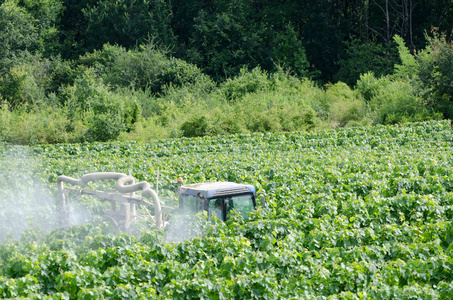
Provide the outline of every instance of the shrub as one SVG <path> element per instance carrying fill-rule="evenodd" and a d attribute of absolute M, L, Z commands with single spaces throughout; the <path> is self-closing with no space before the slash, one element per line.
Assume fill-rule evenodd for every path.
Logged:
<path fill-rule="evenodd" d="M 45 97 L 45 91 L 43 87 L 38 85 L 37 81 L 32 73 L 33 66 L 29 64 L 22 64 L 10 69 L 6 75 L 0 78 L 0 92 L 3 96 L 10 104 L 13 109 L 25 105 L 33 105 L 43 101 Z"/>
<path fill-rule="evenodd" d="M 361 94 L 368 104 L 371 117 L 375 123 L 387 124 L 391 124 L 409 121 L 419 121 L 426 120 L 430 118 L 437 118 L 440 116 L 434 113 L 429 109 L 425 109 L 423 101 L 418 95 L 414 87 L 413 87 L 411 79 L 406 76 L 398 77 L 400 76 L 393 77 L 387 76 L 376 78 L 373 73 L 367 73 L 361 75 L 360 79 L 357 83 L 356 87 L 357 91 Z"/>
<path fill-rule="evenodd" d="M 195 137 L 208 135 L 210 132 L 210 126 L 205 115 L 196 115 L 191 118 L 183 123 L 181 126 L 182 135 L 185 137 Z"/>
<path fill-rule="evenodd" d="M 234 108 L 228 105 L 224 105 L 220 107 L 215 107 L 210 113 L 211 127 L 210 129 L 212 134 L 216 135 L 229 134 L 233 134 L 242 133 L 246 132 L 244 125 L 243 115 L 235 111 Z"/>
<path fill-rule="evenodd" d="M 111 45 L 107 43 L 103 45 L 102 50 L 95 50 L 92 52 L 88 52 L 81 56 L 80 56 L 78 60 L 79 64 L 88 68 L 95 68 L 97 76 L 103 76 L 110 69 L 115 66 L 115 62 L 117 58 L 121 56 L 126 55 L 127 51 L 125 48 L 117 45 Z"/>
<path fill-rule="evenodd" d="M 405 121 L 421 121 L 432 118 L 438 118 L 439 114 L 433 114 L 430 110 L 425 108 L 424 105 L 423 100 L 415 94 L 412 86 L 408 81 L 400 80 L 393 80 L 391 81 L 387 81 L 376 93 L 369 103 L 371 110 L 373 113 L 375 122 L 383 124 L 393 124 Z"/>
<path fill-rule="evenodd" d="M 73 84 L 74 80 L 74 73 L 72 63 L 67 61 L 63 61 L 60 57 L 44 58 L 40 54 L 29 57 L 29 61 L 18 65 L 8 70 L 0 80 L 0 91 L 14 108 L 24 104 L 33 105 L 38 103 L 52 105 L 59 105 L 58 101 L 50 101 L 53 95 L 59 95 L 62 87 L 69 84 Z"/>
<path fill-rule="evenodd" d="M 248 116 L 250 117 L 246 125 L 248 130 L 252 132 L 273 132 L 277 131 L 281 129 L 281 125 L 279 121 L 280 121 L 278 117 L 274 112 L 270 110 L 271 111 L 259 112 L 253 112 Z"/>
<path fill-rule="evenodd" d="M 416 59 L 419 68 L 418 75 L 418 81 L 422 89 L 422 94 L 427 103 L 428 107 L 432 107 L 442 113 L 448 118 L 453 118 L 453 45 L 452 41 L 448 41 L 445 34 L 437 32 L 434 28 L 432 31 L 433 37 L 426 36 L 428 46 L 416 55 Z"/>
<path fill-rule="evenodd" d="M 356 92 L 350 89 L 345 83 L 340 82 L 333 85 L 326 85 L 326 92 L 325 96 L 329 105 L 330 117 L 333 127 L 340 126 L 345 126 L 348 122 L 353 121 L 357 122 L 364 117 L 365 113 L 366 106 L 364 101 L 359 96 Z"/>
<path fill-rule="evenodd" d="M 159 82 L 162 90 L 164 86 L 170 86 L 168 85 L 179 87 L 188 85 L 195 84 L 200 81 L 207 83 L 212 89 L 214 86 L 214 82 L 212 82 L 208 75 L 202 73 L 202 72 L 196 65 L 188 63 L 180 59 L 170 57 L 164 61 L 162 68 L 161 74 L 159 76 Z"/>
<path fill-rule="evenodd" d="M 381 90 L 386 88 L 386 87 L 390 82 L 389 78 L 384 76 L 385 77 L 376 78 L 373 72 L 369 72 L 360 75 L 360 78 L 357 82 L 356 86 L 356 90 L 361 94 L 364 99 L 368 102 L 378 94 Z"/>
<path fill-rule="evenodd" d="M 94 68 L 96 74 L 103 78 L 104 82 L 111 85 L 116 88 L 129 88 L 156 93 L 162 92 L 166 86 L 173 86 L 178 87 L 190 84 L 194 84 L 200 81 L 210 81 L 209 77 L 201 72 L 199 68 L 194 65 L 173 57 L 167 57 L 167 51 L 158 48 L 151 42 L 139 46 L 131 51 L 117 45 L 113 46 L 105 44 L 101 50 L 86 54 L 79 59 L 83 66 Z"/>
<path fill-rule="evenodd" d="M 66 113 L 65 109 L 52 107 L 51 106 L 35 108 L 29 111 L 25 109 L 17 109 L 13 111 L 8 111 L 8 105 L 4 102 L 1 108 L 0 115 L 0 140 L 15 144 L 47 144 L 72 142 L 78 140 L 82 134 L 80 130 L 68 133 L 66 129 L 69 121 L 66 118 Z"/>
<path fill-rule="evenodd" d="M 106 70 L 103 76 L 105 82 L 117 87 L 130 87 L 144 90 L 149 89 L 153 92 L 159 92 L 161 89 L 161 83 L 159 77 L 165 72 L 164 68 L 166 57 L 166 53 L 158 49 L 152 44 L 148 44 L 144 45 L 140 45 L 138 49 L 121 52 L 115 58 L 110 68 Z"/>
<path fill-rule="evenodd" d="M 229 101 L 235 100 L 239 99 L 248 93 L 252 93 L 256 92 L 260 90 L 266 90 L 270 85 L 270 81 L 266 72 L 257 67 L 250 71 L 246 69 L 241 69 L 240 73 L 232 79 L 228 79 L 219 86 L 219 92 Z"/>
<path fill-rule="evenodd" d="M 350 86 L 354 86 L 361 75 L 362 74 L 372 71 L 378 76 L 384 76 L 392 73 L 394 65 L 398 60 L 398 54 L 395 50 L 396 48 L 394 43 L 390 43 L 389 45 L 384 45 L 375 41 L 370 41 L 364 42 L 358 39 L 352 38 L 350 41 L 346 42 L 347 49 L 344 57 L 338 61 L 339 69 L 334 78 L 338 80 L 340 79 Z"/>
<path fill-rule="evenodd" d="M 108 86 L 104 85 L 102 79 L 96 77 L 94 69 L 90 68 L 84 71 L 75 81 L 74 86 L 67 86 L 64 90 L 65 104 L 69 110 L 68 118 L 72 121 L 80 120 L 88 128 L 85 135 L 84 140 L 91 141 L 106 141 L 118 138 L 121 132 L 126 131 L 131 131 L 138 120 L 140 116 L 140 108 L 135 98 L 131 95 L 126 95 L 123 93 L 116 93 L 110 90 Z M 75 130 L 75 126 L 68 126 L 69 131 Z"/>

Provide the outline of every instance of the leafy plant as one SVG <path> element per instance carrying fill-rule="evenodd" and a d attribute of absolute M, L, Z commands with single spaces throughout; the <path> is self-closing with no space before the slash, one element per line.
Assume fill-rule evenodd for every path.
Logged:
<path fill-rule="evenodd" d="M 451 293 L 451 245 L 453 241 L 452 204 L 453 171 L 451 159 L 453 135 L 448 121 L 433 121 L 394 126 L 343 127 L 338 129 L 307 132 L 252 133 L 223 136 L 155 140 L 149 143 L 123 142 L 67 144 L 23 147 L 0 144 L 2 170 L 0 174 L 0 240 L 0 297 L 88 298 L 93 297 L 130 298 L 270 298 L 358 298 L 363 297 L 401 299 L 414 298 L 448 298 Z M 266 194 L 269 206 L 249 213 L 247 221 L 235 213 L 227 222 L 209 221 L 204 214 L 181 225 L 190 228 L 188 238 L 171 239 L 171 234 L 178 233 L 178 222 L 171 223 L 164 231 L 157 230 L 147 221 L 135 223 L 128 233 L 120 233 L 111 224 L 100 221 L 101 204 L 92 198 L 70 199 L 72 205 L 81 200 L 94 222 L 58 228 L 52 211 L 56 177 L 62 173 L 77 177 L 89 172 L 100 171 L 123 172 L 153 184 L 157 174 L 159 165 L 159 193 L 164 203 L 175 206 L 175 177 L 183 176 L 186 183 L 222 180 L 252 183 Z M 23 227 L 13 236 L 6 236 L 14 227 L 14 220 Z M 335 96 L 344 96 L 345 89 L 338 85 Z M 46 201 L 46 205 L 36 206 L 37 200 Z"/>

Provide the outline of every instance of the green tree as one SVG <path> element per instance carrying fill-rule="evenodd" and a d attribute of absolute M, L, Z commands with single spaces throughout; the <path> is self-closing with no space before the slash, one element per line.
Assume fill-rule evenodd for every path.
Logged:
<path fill-rule="evenodd" d="M 161 92 L 165 86 L 171 85 L 177 87 L 194 83 L 198 81 L 211 80 L 194 65 L 173 57 L 169 57 L 166 51 L 160 49 L 152 43 L 146 43 L 132 49 L 128 50 L 121 46 L 105 44 L 101 50 L 96 50 L 92 53 L 88 53 L 78 59 L 82 65 L 96 69 L 96 73 L 108 84 L 114 87 L 122 87 L 145 90 L 155 93 Z"/>
<path fill-rule="evenodd" d="M 33 51 L 39 48 L 39 43 L 37 30 L 34 26 L 32 16 L 22 7 L 18 6 L 17 1 L 12 0 L 8 0 L 0 5 L 0 75 L 3 73 L 16 63 L 23 61 L 30 56 Z"/>
<path fill-rule="evenodd" d="M 0 6 L 0 74 L 8 71 L 9 68 L 28 59 L 35 53 L 51 53 L 55 45 L 54 41 L 57 31 L 55 25 L 62 8 L 60 0 L 39 0 L 35 1 L 29 0 L 6 0 Z"/>
<path fill-rule="evenodd" d="M 115 139 L 119 136 L 121 132 L 132 130 L 140 115 L 140 108 L 133 96 L 126 96 L 112 92 L 108 86 L 104 84 L 102 79 L 97 77 L 93 68 L 86 68 L 75 80 L 74 86 L 64 86 L 62 94 L 64 104 L 68 109 L 68 118 L 71 122 L 67 129 L 70 132 L 80 130 L 80 128 L 87 128 L 83 140 L 90 141 L 106 141 Z"/>
<path fill-rule="evenodd" d="M 278 65 L 288 68 L 301 76 L 306 75 L 308 64 L 300 35 L 288 20 L 266 7 L 269 3 L 259 3 L 237 0 L 233 1 L 212 1 L 212 6 L 203 8 L 198 11 L 191 32 L 185 32 L 188 37 L 188 47 L 186 56 L 189 61 L 199 66 L 215 79 L 219 81 L 238 74 L 242 68 L 252 69 L 258 66 L 267 71 L 275 71 Z"/>
<path fill-rule="evenodd" d="M 104 43 L 117 44 L 128 48 L 144 42 L 151 39 L 156 43 L 169 47 L 173 46 L 175 39 L 172 31 L 170 27 L 172 12 L 168 3 L 160 0 L 120 0 L 118 1 L 98 1 L 97 4 L 82 10 L 85 19 L 87 23 L 86 31 L 83 32 L 83 39 L 87 50 L 100 49 Z"/>
<path fill-rule="evenodd" d="M 38 33 L 41 45 L 41 52 L 48 55 L 55 54 L 58 47 L 58 43 L 57 39 L 58 33 L 58 26 L 63 9 L 64 8 L 61 0 L 19 0 L 18 3 L 20 6 L 25 8 L 28 13 L 32 16 L 34 25 Z"/>
<path fill-rule="evenodd" d="M 388 45 L 372 41 L 364 42 L 358 39 L 353 39 L 346 43 L 347 47 L 344 55 L 337 63 L 340 67 L 334 78 L 335 80 L 344 82 L 350 86 L 354 86 L 360 77 L 360 75 L 371 71 L 378 77 L 387 75 L 392 73 L 394 68 L 394 64 L 398 62 L 398 54 L 395 46 L 393 43 Z"/>
<path fill-rule="evenodd" d="M 418 65 L 418 80 L 422 89 L 424 98 L 428 101 L 428 105 L 443 113 L 446 118 L 453 118 L 453 45 L 451 40 L 447 40 L 446 34 L 433 30 L 432 36 L 426 35 L 428 46 L 423 50 L 417 53 L 415 57 Z"/>
<path fill-rule="evenodd" d="M 87 29 L 87 22 L 84 16 L 84 11 L 97 4 L 99 0 L 63 0 L 64 10 L 59 25 L 59 52 L 62 58 L 67 59 L 76 59 L 88 50 L 83 39 L 83 34 Z"/>

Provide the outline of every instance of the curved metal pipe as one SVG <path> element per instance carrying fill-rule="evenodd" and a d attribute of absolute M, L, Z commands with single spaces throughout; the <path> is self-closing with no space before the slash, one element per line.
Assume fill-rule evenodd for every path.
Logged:
<path fill-rule="evenodd" d="M 162 223 L 162 217 L 160 201 L 156 192 L 153 190 L 148 182 L 143 182 L 135 183 L 134 177 L 126 174 L 113 172 L 96 172 L 83 175 L 79 180 L 68 176 L 62 175 L 57 178 L 57 185 L 60 201 L 60 209 L 65 212 L 66 208 L 66 202 L 63 183 L 66 182 L 73 185 L 81 186 L 81 187 L 85 186 L 92 181 L 108 179 L 112 180 L 116 180 L 116 189 L 122 193 L 132 193 L 138 191 L 142 191 L 142 196 L 153 199 L 155 210 L 155 219 L 156 227 L 160 228 Z"/>

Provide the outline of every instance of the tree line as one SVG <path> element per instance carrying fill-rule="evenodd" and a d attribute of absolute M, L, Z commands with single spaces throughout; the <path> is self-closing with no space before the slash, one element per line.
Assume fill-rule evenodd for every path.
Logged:
<path fill-rule="evenodd" d="M 0 96 L 2 100 L 0 140 L 24 143 L 115 139 L 126 132 L 137 134 L 137 126 L 153 132 L 152 136 L 173 136 L 275 130 L 293 130 L 322 127 L 344 126 L 350 121 L 361 123 L 380 123 L 443 117 L 450 117 L 452 62 L 450 35 L 453 27 L 453 3 L 449 0 L 422 1 L 418 0 L 314 0 L 310 1 L 288 0 L 208 0 L 204 1 L 122 0 L 113 1 L 89 0 L 0 0 Z M 49 137 L 33 139 L 37 132 L 21 137 L 12 128 L 14 122 L 35 124 L 53 114 L 53 130 L 42 128 L 38 132 L 48 132 Z M 260 124 L 249 124 L 246 116 L 240 123 L 227 115 L 253 109 L 259 113 Z M 395 88 L 394 93 L 408 92 L 403 103 L 394 103 L 397 94 L 376 101 L 377 95 L 397 83 L 405 87 Z M 297 104 L 302 112 L 300 116 L 291 116 L 288 106 Z M 344 98 L 350 99 L 351 111 L 334 102 Z M 264 111 L 255 98 L 261 92 L 268 109 Z M 198 109 L 199 114 L 182 109 L 189 104 Z M 328 95 L 342 85 L 341 96 Z M 305 94 L 318 95 L 311 103 Z M 212 121 L 214 109 L 219 109 L 216 120 Z M 295 101 L 296 97 L 306 97 L 304 101 Z"/>

